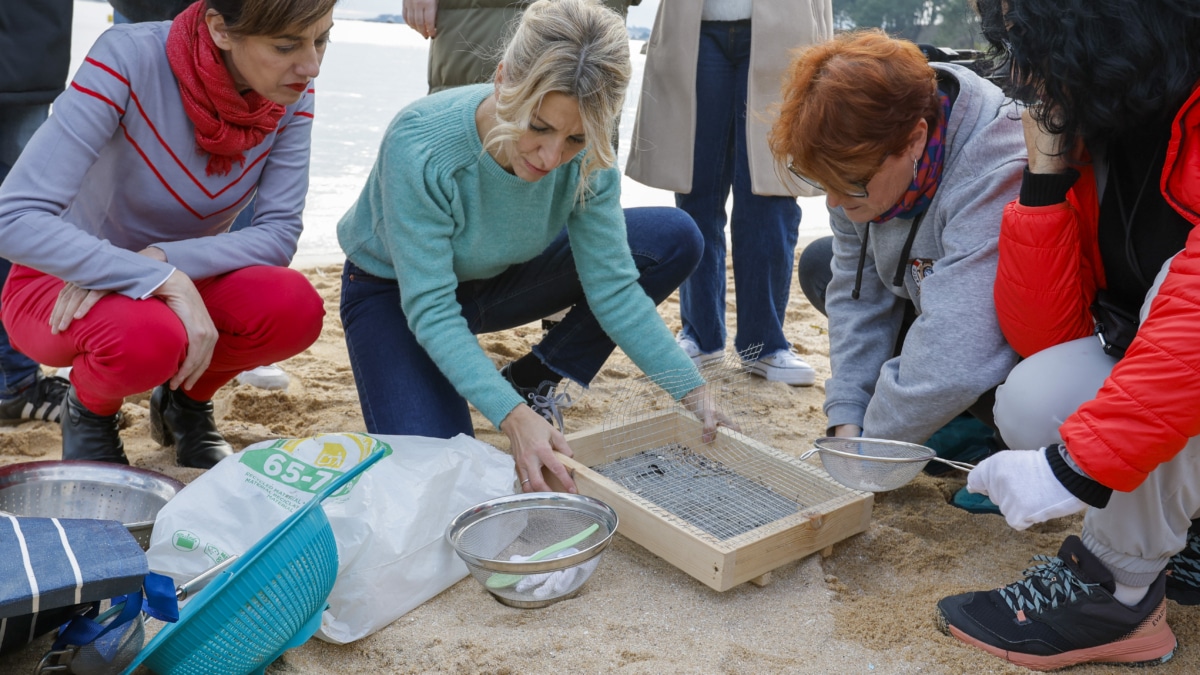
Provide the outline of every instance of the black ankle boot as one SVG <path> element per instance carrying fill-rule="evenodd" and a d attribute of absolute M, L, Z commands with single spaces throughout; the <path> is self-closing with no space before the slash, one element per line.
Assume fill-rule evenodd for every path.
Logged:
<path fill-rule="evenodd" d="M 119 434 L 119 425 L 120 413 L 106 416 L 96 414 L 87 409 L 78 399 L 74 386 L 71 386 L 65 399 L 65 409 L 61 416 L 61 425 L 64 460 L 84 460 L 101 461 L 129 465 L 128 460 L 123 450 L 123 444 Z"/>
<path fill-rule="evenodd" d="M 211 401 L 197 402 L 188 397 L 180 390 L 172 390 L 166 385 L 161 385 L 152 392 L 150 403 L 150 421 L 152 439 L 164 446 L 175 445 L 178 465 L 196 468 L 209 469 L 234 451 L 217 430 L 213 414 L 213 405 Z"/>

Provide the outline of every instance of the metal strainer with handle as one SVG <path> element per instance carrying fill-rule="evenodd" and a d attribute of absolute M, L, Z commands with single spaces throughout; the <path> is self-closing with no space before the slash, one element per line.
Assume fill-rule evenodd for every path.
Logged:
<path fill-rule="evenodd" d="M 806 459 L 819 452 L 822 464 L 828 474 L 840 483 L 852 489 L 873 492 L 880 492 L 894 490 L 910 482 L 931 460 L 943 463 L 960 470 L 971 471 L 975 465 L 937 457 L 934 450 L 922 445 L 890 440 L 855 437 L 823 437 L 814 441 L 814 448 L 801 455 L 799 459 Z"/>
<path fill-rule="evenodd" d="M 570 597 L 583 585 L 595 569 L 601 554 L 610 543 L 620 521 L 615 511 L 605 503 L 587 496 L 558 493 L 526 493 L 497 498 L 472 507 L 455 518 L 447 527 L 446 538 L 475 578 L 501 603 L 517 608 L 539 608 Z"/>

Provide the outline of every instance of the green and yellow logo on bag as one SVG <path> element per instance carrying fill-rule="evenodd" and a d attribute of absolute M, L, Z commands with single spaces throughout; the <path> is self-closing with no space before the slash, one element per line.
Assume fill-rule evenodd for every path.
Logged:
<path fill-rule="evenodd" d="M 315 494 L 343 473 L 340 469 L 344 466 L 348 457 L 348 450 L 358 450 L 360 463 L 377 448 L 383 448 L 388 455 L 392 451 L 387 445 L 363 434 L 331 434 L 303 439 L 283 439 L 264 448 L 242 451 L 239 462 L 248 468 L 272 481 L 306 492 Z M 336 493 L 333 497 L 348 493 L 357 482 L 357 478 Z"/>
<path fill-rule="evenodd" d="M 339 469 L 345 463 L 346 457 L 346 452 L 343 446 L 337 443 L 324 443 L 323 449 L 314 463 L 317 467 Z"/>

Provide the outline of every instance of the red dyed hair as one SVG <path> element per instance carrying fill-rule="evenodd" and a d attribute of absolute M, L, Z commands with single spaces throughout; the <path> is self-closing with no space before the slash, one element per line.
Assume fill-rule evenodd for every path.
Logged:
<path fill-rule="evenodd" d="M 770 148 L 781 169 L 789 165 L 832 191 L 851 193 L 855 182 L 867 182 L 885 158 L 900 152 L 910 143 L 912 130 L 923 117 L 932 128 L 939 122 L 940 108 L 935 73 L 915 43 L 891 38 L 878 29 L 845 33 L 799 51 L 786 73 L 779 116 L 769 134 Z M 784 170 L 779 175 L 790 178 Z"/>

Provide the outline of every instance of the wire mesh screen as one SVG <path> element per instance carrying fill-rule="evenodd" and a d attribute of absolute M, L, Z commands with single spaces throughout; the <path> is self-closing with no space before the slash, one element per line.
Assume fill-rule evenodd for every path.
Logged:
<path fill-rule="evenodd" d="M 746 533 L 845 494 L 840 488 L 797 460 L 755 441 L 754 414 L 749 397 L 750 377 L 748 366 L 758 356 L 757 348 L 738 354 L 729 354 L 700 368 L 714 401 L 741 432 L 720 431 L 713 442 L 704 443 L 702 424 L 681 404 L 673 401 L 665 391 L 676 379 L 669 374 L 655 378 L 662 386 L 657 385 L 648 377 L 630 381 L 614 398 L 613 410 L 601 426 L 606 460 L 590 468 L 639 498 L 645 508 L 724 543 Z"/>

